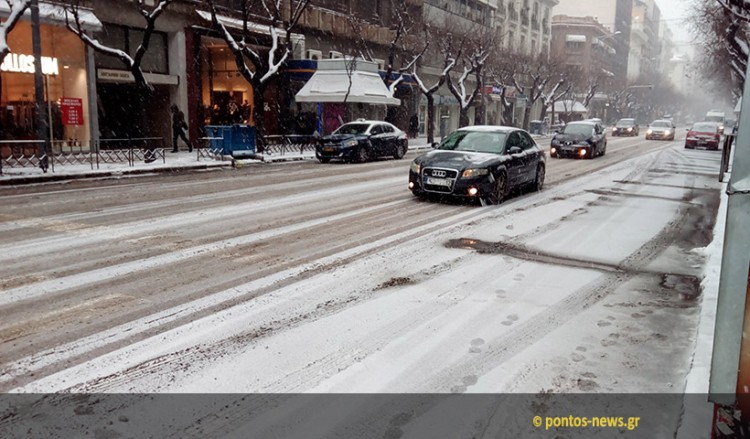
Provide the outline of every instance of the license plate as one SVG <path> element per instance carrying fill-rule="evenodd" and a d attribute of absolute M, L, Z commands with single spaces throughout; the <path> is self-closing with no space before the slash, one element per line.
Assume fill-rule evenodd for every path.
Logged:
<path fill-rule="evenodd" d="M 707 145 L 707 142 L 703 141 L 698 141 L 697 144 L 699 146 L 703 146 Z"/>
<path fill-rule="evenodd" d="M 334 152 L 335 150 L 335 148 L 330 147 L 327 147 L 323 148 L 323 151 L 326 152 Z"/>
<path fill-rule="evenodd" d="M 426 184 L 438 186 L 449 187 L 451 187 L 452 183 L 452 181 L 448 179 L 437 178 L 431 177 L 427 177 L 426 182 Z"/>

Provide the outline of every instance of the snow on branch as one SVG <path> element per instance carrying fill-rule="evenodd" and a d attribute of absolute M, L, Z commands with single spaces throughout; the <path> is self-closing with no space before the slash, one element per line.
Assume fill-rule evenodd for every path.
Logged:
<path fill-rule="evenodd" d="M 0 24 L 0 64 L 7 54 L 11 52 L 7 42 L 7 36 L 15 26 L 30 4 L 30 0 L 5 0 L 10 9 L 10 13 L 6 20 Z"/>
<path fill-rule="evenodd" d="M 145 19 L 146 23 L 142 40 L 132 57 L 124 51 L 116 48 L 105 45 L 85 31 L 82 26 L 79 13 L 79 7 L 76 5 L 65 6 L 65 12 L 66 26 L 69 30 L 80 38 L 86 45 L 103 54 L 118 58 L 133 75 L 137 85 L 149 90 L 153 90 L 152 86 L 148 83 L 141 68 L 141 63 L 144 56 L 148 49 L 151 37 L 155 29 L 155 23 L 158 18 L 174 0 L 159 0 L 155 6 L 149 10 L 145 5 L 143 0 L 138 0 L 137 5 L 140 15 Z M 72 23 L 70 18 L 72 15 Z"/>

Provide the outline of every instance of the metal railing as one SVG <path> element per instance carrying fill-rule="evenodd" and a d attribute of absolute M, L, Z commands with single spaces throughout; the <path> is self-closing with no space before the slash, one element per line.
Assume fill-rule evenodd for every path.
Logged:
<path fill-rule="evenodd" d="M 136 161 L 146 161 L 150 162 L 161 159 L 164 164 L 166 160 L 165 151 L 163 147 L 164 140 L 160 137 L 145 137 L 143 138 L 115 139 L 103 139 L 96 142 L 96 147 L 92 148 L 91 143 L 75 141 L 53 141 L 48 144 L 41 140 L 0 140 L 0 175 L 3 171 L 3 167 L 11 168 L 40 167 L 45 173 L 49 167 L 54 173 L 55 165 L 75 165 L 82 164 L 99 169 L 100 163 L 120 163 L 127 162 L 129 166 L 134 166 Z"/>
<path fill-rule="evenodd" d="M 724 174 L 729 170 L 729 166 L 731 150 L 736 134 L 731 133 L 724 135 L 724 143 L 722 149 L 722 155 L 719 173 L 718 180 L 719 182 L 723 182 Z"/>
<path fill-rule="evenodd" d="M 280 155 L 291 154 L 304 154 L 306 151 L 314 153 L 317 142 L 317 138 L 312 135 L 270 135 L 265 137 L 266 142 L 265 149 L 265 154 L 276 154 Z"/>

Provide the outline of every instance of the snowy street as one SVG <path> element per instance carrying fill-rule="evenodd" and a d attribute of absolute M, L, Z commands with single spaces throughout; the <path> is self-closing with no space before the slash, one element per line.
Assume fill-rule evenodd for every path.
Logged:
<path fill-rule="evenodd" d="M 0 283 L 0 339 L 2 343 L 0 386 L 4 392 L 335 393 L 683 393 L 694 352 L 701 308 L 701 281 L 719 203 L 718 165 L 721 152 L 682 149 L 682 142 L 650 142 L 640 139 L 610 138 L 607 155 L 593 161 L 548 159 L 548 185 L 542 192 L 518 194 L 499 206 L 481 207 L 473 205 L 419 201 L 405 189 L 411 153 L 406 158 L 358 165 L 303 163 L 104 182 L 1 189 L 6 202 L 0 209 Z"/>

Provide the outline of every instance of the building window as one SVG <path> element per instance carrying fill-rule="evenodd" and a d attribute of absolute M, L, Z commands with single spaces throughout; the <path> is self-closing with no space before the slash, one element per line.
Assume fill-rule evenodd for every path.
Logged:
<path fill-rule="evenodd" d="M 143 39 L 144 31 L 140 29 L 131 28 L 105 23 L 103 31 L 96 35 L 104 45 L 125 51 L 129 56 L 134 56 Z M 167 33 L 155 31 L 151 36 L 148 49 L 141 62 L 141 69 L 145 72 L 168 74 Z M 95 52 L 95 63 L 97 68 L 123 69 L 124 65 L 118 58 L 98 52 Z"/>

